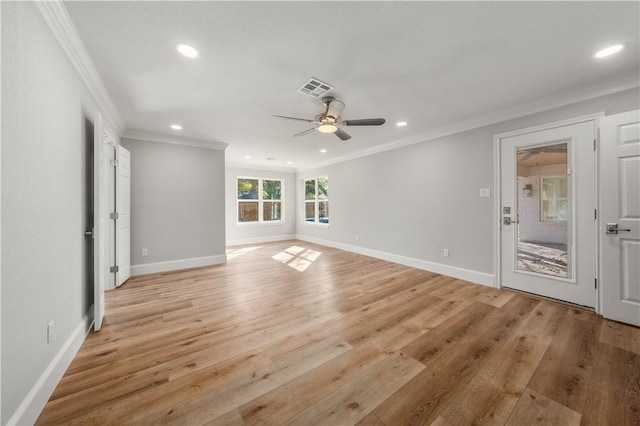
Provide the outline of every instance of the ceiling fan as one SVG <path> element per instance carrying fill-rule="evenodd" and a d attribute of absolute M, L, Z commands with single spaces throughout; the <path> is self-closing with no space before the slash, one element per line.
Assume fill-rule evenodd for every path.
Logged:
<path fill-rule="evenodd" d="M 314 123 L 314 127 L 293 135 L 294 137 L 301 136 L 316 130 L 322 133 L 333 133 L 339 138 L 344 141 L 352 137 L 338 126 L 378 126 L 385 123 L 385 118 L 377 118 L 350 120 L 343 120 L 340 115 L 345 107 L 345 103 L 330 96 L 326 96 L 322 98 L 322 103 L 326 106 L 325 111 L 319 114 L 313 119 L 308 119 L 277 115 L 273 115 L 276 117 L 307 122 Z"/>

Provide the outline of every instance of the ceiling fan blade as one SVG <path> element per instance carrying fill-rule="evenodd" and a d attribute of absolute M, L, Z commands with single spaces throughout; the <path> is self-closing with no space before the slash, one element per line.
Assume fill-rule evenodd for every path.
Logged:
<path fill-rule="evenodd" d="M 293 136 L 293 137 L 302 136 L 313 131 L 317 129 L 318 128 L 315 127 L 308 129 L 298 133 L 294 135 Z"/>
<path fill-rule="evenodd" d="M 272 116 L 286 119 L 288 119 L 302 121 L 313 123 L 315 121 L 311 119 L 306 119 L 293 117 L 278 115 L 274 115 Z"/>
<path fill-rule="evenodd" d="M 342 130 L 338 128 L 334 134 L 338 137 L 343 141 L 347 140 L 351 138 L 351 136 Z"/>
<path fill-rule="evenodd" d="M 386 120 L 383 118 L 371 118 L 369 119 L 346 120 L 342 120 L 342 124 L 348 126 L 375 126 L 384 124 Z"/>

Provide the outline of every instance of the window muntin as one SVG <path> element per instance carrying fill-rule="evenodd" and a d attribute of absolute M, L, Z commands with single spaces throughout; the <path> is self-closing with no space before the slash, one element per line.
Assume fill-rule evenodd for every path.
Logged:
<path fill-rule="evenodd" d="M 284 184 L 283 180 L 276 179 L 237 177 L 237 196 L 238 210 L 237 223 L 270 223 L 282 221 Z"/>
<path fill-rule="evenodd" d="M 305 223 L 312 223 L 324 225 L 329 225 L 329 182 L 328 177 L 317 177 L 319 178 L 308 179 L 304 180 L 304 209 L 305 213 L 304 218 Z"/>

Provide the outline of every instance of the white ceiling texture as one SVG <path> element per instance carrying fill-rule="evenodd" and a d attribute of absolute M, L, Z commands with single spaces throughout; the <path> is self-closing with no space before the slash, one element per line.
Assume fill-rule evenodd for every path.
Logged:
<path fill-rule="evenodd" d="M 564 101 L 637 85 L 639 68 L 640 2 L 415 2 L 316 2 L 312 1 L 284 2 L 81 1 L 64 3 L 108 91 L 125 122 L 127 129 L 183 136 L 227 143 L 227 164 L 302 170 L 413 142 L 556 105 Z M 276 118 L 275 114 L 311 119 L 324 110 L 320 100 L 297 91 L 312 76 L 335 87 L 329 93 L 346 103 L 342 119 L 385 118 L 387 123 L 379 127 L 344 127 L 353 138 L 347 141 L 315 131 L 297 138 L 292 135 L 311 127 L 310 123 Z M 595 51 L 621 41 L 627 45 L 621 53 L 599 60 L 594 58 Z M 200 51 L 196 59 L 185 58 L 175 50 L 178 43 L 188 43 Z M 176 122 L 184 127 L 179 132 L 168 127 Z M 396 127 L 398 121 L 409 122 L 406 127 Z"/>

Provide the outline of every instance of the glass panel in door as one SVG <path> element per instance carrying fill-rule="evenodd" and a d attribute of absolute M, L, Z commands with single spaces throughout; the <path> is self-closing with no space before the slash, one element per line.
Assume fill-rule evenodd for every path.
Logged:
<path fill-rule="evenodd" d="M 517 271 L 567 279 L 572 278 L 570 260 L 568 249 L 571 245 L 571 201 L 567 159 L 568 151 L 568 142 L 562 142 L 549 145 L 517 148 Z"/>

